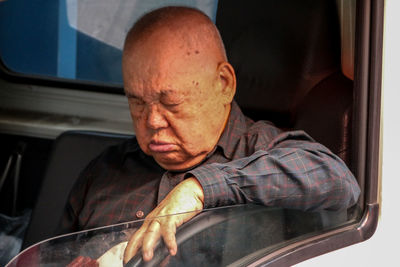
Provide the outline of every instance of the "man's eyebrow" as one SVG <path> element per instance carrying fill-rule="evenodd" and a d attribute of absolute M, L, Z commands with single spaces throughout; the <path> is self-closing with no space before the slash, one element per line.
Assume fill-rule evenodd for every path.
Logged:
<path fill-rule="evenodd" d="M 125 94 L 127 98 L 135 98 L 140 99 L 140 97 L 139 97 L 133 93 L 131 92 L 127 92 L 125 89 Z"/>
<path fill-rule="evenodd" d="M 175 92 L 171 89 L 169 88 L 167 89 L 162 89 L 160 92 L 162 96 L 165 95 Z"/>
<path fill-rule="evenodd" d="M 175 90 L 168 88 L 170 89 L 161 90 L 160 95 L 161 93 L 161 97 L 168 96 L 178 96 L 182 95 Z"/>

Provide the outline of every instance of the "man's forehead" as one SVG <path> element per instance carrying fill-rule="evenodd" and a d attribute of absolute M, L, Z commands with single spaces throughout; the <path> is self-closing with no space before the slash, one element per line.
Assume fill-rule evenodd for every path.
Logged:
<path fill-rule="evenodd" d="M 123 65 L 123 71 L 125 75 L 131 79 L 139 80 L 143 79 L 146 83 L 156 83 L 160 80 L 164 81 L 169 80 L 171 84 L 162 84 L 166 88 L 173 86 L 176 79 L 182 80 L 187 77 L 195 77 L 207 72 L 214 71 L 218 63 L 215 59 L 212 54 L 208 53 L 204 47 L 193 45 L 189 47 L 187 42 L 181 42 L 178 38 L 174 38 L 169 41 L 165 39 L 156 38 L 150 39 L 129 51 L 124 54 Z"/>
<path fill-rule="evenodd" d="M 152 34 L 140 40 L 134 45 L 131 48 L 128 54 L 134 54 L 138 56 L 142 55 L 151 58 L 156 59 L 160 59 L 163 57 L 176 57 L 180 56 L 183 57 L 189 55 L 188 53 L 198 54 L 200 50 L 204 50 L 203 47 L 203 40 L 192 31 L 184 31 L 172 30 L 169 28 L 165 28 L 165 31 L 160 29 L 160 31 L 152 33 Z"/>
<path fill-rule="evenodd" d="M 153 99 L 159 99 L 164 97 L 178 99 L 183 98 L 191 94 L 190 88 L 185 86 L 174 86 L 170 85 L 158 87 L 158 86 L 153 87 L 149 86 L 145 86 L 137 85 L 139 86 L 125 87 L 125 93 L 128 98 L 135 98 L 142 99 L 146 98 Z"/>

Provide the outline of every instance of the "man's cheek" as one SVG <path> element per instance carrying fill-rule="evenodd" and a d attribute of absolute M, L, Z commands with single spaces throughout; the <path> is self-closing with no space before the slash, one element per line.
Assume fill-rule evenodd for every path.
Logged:
<path fill-rule="evenodd" d="M 147 129 L 145 121 L 142 117 L 138 116 L 133 118 L 133 125 L 136 136 L 137 135 L 139 134 L 142 135 L 146 134 Z"/>
<path fill-rule="evenodd" d="M 140 135 L 136 135 L 136 138 L 141 149 L 145 154 L 150 155 L 150 151 L 148 147 L 148 143 L 146 139 L 141 137 Z"/>
<path fill-rule="evenodd" d="M 194 156 L 202 152 L 203 152 L 205 146 L 207 142 L 206 141 L 203 134 L 201 132 L 197 131 L 193 131 L 184 136 L 187 137 L 183 140 L 184 148 L 185 152 L 190 155 Z"/>
<path fill-rule="evenodd" d="M 140 126 L 141 125 L 134 124 L 134 133 L 139 144 L 139 145 L 144 152 L 147 152 L 148 148 L 148 143 L 150 142 L 145 128 Z"/>

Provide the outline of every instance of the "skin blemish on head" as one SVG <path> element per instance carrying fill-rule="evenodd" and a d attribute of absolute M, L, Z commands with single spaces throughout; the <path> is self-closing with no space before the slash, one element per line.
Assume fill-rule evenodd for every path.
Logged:
<path fill-rule="evenodd" d="M 165 169 L 173 171 L 180 171 L 193 167 L 203 161 L 209 152 L 213 150 L 224 128 L 230 109 L 223 97 L 216 93 L 216 74 L 214 68 L 221 62 L 226 61 L 219 36 L 213 23 L 205 15 L 204 18 L 184 14 L 170 21 L 162 18 L 156 23 L 151 22 L 144 33 L 139 26 L 128 33 L 127 44 L 132 43 L 124 46 L 123 66 L 124 82 L 128 97 L 130 92 L 141 98 L 129 100 L 136 138 L 142 151 L 146 154 L 153 157 L 158 164 Z M 164 23 L 171 23 L 171 27 L 164 27 Z M 196 27 L 199 23 L 206 27 Z"/>

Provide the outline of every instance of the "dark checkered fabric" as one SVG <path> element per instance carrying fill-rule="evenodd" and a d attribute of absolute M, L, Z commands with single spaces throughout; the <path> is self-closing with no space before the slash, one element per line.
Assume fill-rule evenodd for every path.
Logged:
<path fill-rule="evenodd" d="M 172 172 L 164 170 L 150 157 L 144 154 L 140 149 L 135 138 L 116 146 L 111 147 L 91 162 L 83 172 L 72 190 L 62 223 L 62 233 L 134 220 L 144 214 L 143 218 L 167 195 L 170 190 L 185 178 L 195 176 L 203 187 L 205 195 L 205 208 L 244 203 L 258 203 L 270 206 L 308 210 L 336 210 L 348 208 L 356 203 L 360 193 L 359 187 L 355 179 L 342 160 L 322 145 L 314 141 L 303 131 L 283 132 L 266 121 L 254 122 L 243 115 L 236 103 L 233 103 L 228 123 L 216 147 L 200 165 L 182 172 Z"/>

